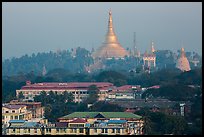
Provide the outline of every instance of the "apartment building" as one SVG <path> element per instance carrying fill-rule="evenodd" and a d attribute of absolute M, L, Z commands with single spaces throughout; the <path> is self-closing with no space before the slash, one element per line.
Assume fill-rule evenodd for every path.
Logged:
<path fill-rule="evenodd" d="M 40 95 L 41 92 L 44 91 L 48 94 L 51 91 L 56 92 L 59 94 L 61 94 L 66 91 L 67 92 L 72 93 L 74 96 L 74 102 L 81 102 L 89 95 L 88 90 L 89 86 L 94 85 L 99 89 L 99 100 L 105 100 L 105 99 L 108 95 L 108 91 L 115 86 L 111 83 L 107 82 L 80 82 L 62 83 L 51 82 L 47 83 L 37 83 L 31 84 L 31 82 L 29 81 L 27 81 L 25 86 L 18 90 L 16 90 L 16 96 L 18 96 L 20 92 L 22 92 L 25 98 L 24 100 L 33 100 L 33 99 L 36 95 Z"/>
<path fill-rule="evenodd" d="M 11 120 L 30 120 L 32 117 L 32 112 L 27 110 L 27 106 L 25 105 L 15 105 L 7 104 L 3 104 L 2 107 L 2 125 L 8 125 L 8 122 Z"/>

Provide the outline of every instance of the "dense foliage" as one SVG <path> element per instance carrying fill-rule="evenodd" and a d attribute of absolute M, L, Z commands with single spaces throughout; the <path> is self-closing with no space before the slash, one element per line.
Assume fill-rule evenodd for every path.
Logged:
<path fill-rule="evenodd" d="M 49 119 L 48 120 L 52 121 L 56 121 L 57 119 L 58 118 L 68 114 L 74 111 L 75 105 L 75 103 L 73 103 L 73 95 L 71 93 L 65 92 L 62 94 L 58 94 L 55 92 L 50 91 L 49 94 L 45 94 L 47 93 L 44 91 L 39 95 L 34 97 L 34 101 L 38 102 L 42 102 L 42 106 L 46 107 L 45 108 L 45 117 Z"/>
<path fill-rule="evenodd" d="M 152 112 L 145 108 L 141 110 L 135 113 L 143 116 L 144 122 L 145 120 L 144 133 L 147 135 L 160 135 L 169 134 L 178 135 L 182 135 L 186 134 L 187 130 L 188 130 L 188 126 L 187 122 L 184 117 L 178 116 L 170 116 L 160 112 Z"/>
<path fill-rule="evenodd" d="M 3 77 L 5 75 L 15 75 L 19 73 L 27 73 L 31 71 L 32 71 L 36 74 L 42 74 L 43 66 L 44 64 L 45 66 L 47 71 L 57 68 L 65 68 L 70 71 L 73 72 L 84 72 L 85 66 L 86 66 L 93 63 L 93 59 L 90 55 L 89 51 L 83 48 L 78 47 L 76 50 L 72 49 L 71 51 L 67 50 L 60 51 L 56 53 L 51 51 L 48 53 L 38 53 L 37 55 L 33 53 L 31 56 L 25 55 L 19 58 L 12 57 L 14 58 L 10 59 L 7 59 L 3 61 L 2 70 Z"/>
<path fill-rule="evenodd" d="M 150 89 L 145 92 L 142 94 L 142 98 L 166 98 L 173 101 L 188 101 L 192 100 L 195 96 L 196 95 L 202 92 L 201 89 L 202 88 L 197 87 L 199 88 L 193 88 L 186 85 L 165 85 L 158 89 Z"/>

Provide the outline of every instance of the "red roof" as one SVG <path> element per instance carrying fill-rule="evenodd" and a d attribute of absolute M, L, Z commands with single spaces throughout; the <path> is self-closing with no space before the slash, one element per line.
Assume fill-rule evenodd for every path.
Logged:
<path fill-rule="evenodd" d="M 134 113 L 136 111 L 133 109 L 129 109 L 129 108 L 125 110 L 125 112 L 129 112 Z"/>
<path fill-rule="evenodd" d="M 18 109 L 22 107 L 25 107 L 27 105 L 4 105 L 6 106 L 2 106 L 10 109 Z"/>
<path fill-rule="evenodd" d="M 79 118 L 76 119 L 68 123 L 86 123 L 87 121 L 83 119 Z"/>
<path fill-rule="evenodd" d="M 151 88 L 156 89 L 160 88 L 160 85 L 154 85 L 156 86 L 152 86 L 147 89 L 153 89 Z"/>
<path fill-rule="evenodd" d="M 125 91 L 123 90 L 128 90 L 132 89 L 132 85 L 126 85 L 116 88 L 120 91 L 121 90 Z"/>
<path fill-rule="evenodd" d="M 49 83 L 37 83 L 29 85 L 24 86 L 20 89 L 30 89 L 47 90 L 69 90 L 73 89 L 74 90 L 79 89 L 84 90 L 82 89 L 87 90 L 91 85 L 95 85 L 100 89 L 108 89 L 108 88 L 113 86 L 113 84 L 108 82 L 77 82 L 65 83 L 61 83 L 51 82 Z"/>

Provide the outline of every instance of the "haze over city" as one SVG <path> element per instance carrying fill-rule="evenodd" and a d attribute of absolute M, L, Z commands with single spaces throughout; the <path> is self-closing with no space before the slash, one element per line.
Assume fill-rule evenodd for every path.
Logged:
<path fill-rule="evenodd" d="M 181 3 L 177 2 L 163 3 L 155 2 L 153 3 L 149 2 L 119 3 L 104 2 L 90 3 L 72 3 L 69 2 L 65 3 L 3 3 L 2 10 L 2 27 L 3 29 L 2 34 L 3 40 L 2 45 L 3 45 L 2 49 L 3 59 L 14 57 L 19 57 L 26 54 L 30 55 L 33 53 L 54 51 L 61 50 L 65 50 L 78 47 L 82 47 L 90 50 L 92 48 L 96 49 L 101 46 L 102 42 L 103 42 L 107 31 L 108 19 L 108 13 L 111 8 L 113 19 L 114 29 L 119 41 L 124 48 L 132 48 L 133 44 L 133 33 L 136 32 L 137 47 L 142 53 L 146 50 L 149 50 L 151 45 L 151 40 L 155 41 L 155 49 L 164 50 L 172 50 L 176 52 L 178 50 L 183 46 L 186 51 L 195 51 L 202 55 L 202 7 L 201 3 L 183 2 Z"/>

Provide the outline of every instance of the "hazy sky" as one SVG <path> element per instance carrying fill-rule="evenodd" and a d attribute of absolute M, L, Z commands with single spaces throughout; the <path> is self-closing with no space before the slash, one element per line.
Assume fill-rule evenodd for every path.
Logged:
<path fill-rule="evenodd" d="M 90 50 L 93 46 L 96 50 L 100 46 L 105 39 L 105 35 L 107 31 L 108 21 L 108 14 L 110 7 L 112 11 L 114 29 L 120 43 L 125 48 L 133 48 L 133 33 L 136 32 L 137 47 L 142 53 L 146 50 L 150 49 L 151 40 L 155 41 L 155 48 L 160 50 L 167 49 L 176 51 L 182 47 L 182 40 L 185 51 L 195 51 L 202 55 L 202 3 L 182 2 L 181 3 L 177 2 L 164 3 L 160 2 L 126 2 L 128 3 L 122 2 L 114 3 L 108 2 L 98 2 L 94 3 L 88 2 L 75 2 L 77 3 L 65 2 L 37 3 L 25 2 L 13 3 L 10 2 L 2 4 L 2 36 L 3 40 L 2 45 L 3 45 L 2 50 L 3 59 L 13 57 L 19 57 L 26 54 L 31 55 L 32 53 L 62 50 L 80 46 Z"/>

